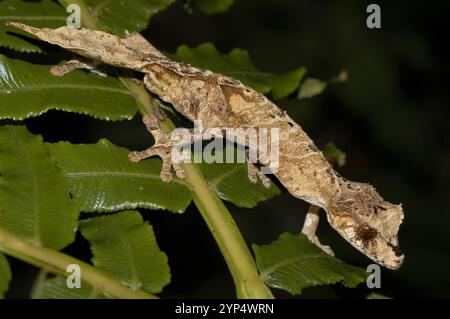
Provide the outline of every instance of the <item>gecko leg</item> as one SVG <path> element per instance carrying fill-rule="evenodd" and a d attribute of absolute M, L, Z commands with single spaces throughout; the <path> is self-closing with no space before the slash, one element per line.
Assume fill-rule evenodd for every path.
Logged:
<path fill-rule="evenodd" d="M 55 76 L 63 76 L 68 73 L 69 73 L 78 69 L 85 69 L 97 74 L 103 77 L 107 77 L 108 76 L 104 73 L 98 70 L 98 65 L 100 65 L 100 63 L 93 61 L 81 61 L 77 59 L 73 59 L 63 64 L 55 66 L 51 68 L 50 72 Z"/>
<path fill-rule="evenodd" d="M 146 126 L 148 131 L 151 132 L 155 139 L 155 144 L 151 147 L 143 151 L 137 152 L 137 151 L 129 153 L 129 159 L 134 162 L 138 162 L 141 160 L 154 156 L 159 156 L 163 162 L 160 177 L 163 182 L 170 182 L 172 179 L 171 167 L 173 167 L 178 178 L 183 179 L 185 178 L 185 172 L 180 163 L 175 163 L 172 159 L 172 149 L 179 141 L 172 141 L 170 133 L 163 132 L 161 129 L 160 124 L 166 115 L 165 115 L 161 109 L 160 111 L 144 116 L 143 121 Z"/>
<path fill-rule="evenodd" d="M 318 206 L 310 205 L 307 212 L 302 230 L 302 233 L 306 235 L 310 241 L 320 248 L 329 255 L 334 256 L 334 253 L 330 246 L 322 245 L 317 237 L 316 232 L 320 217 L 319 215 L 320 209 Z"/>
<path fill-rule="evenodd" d="M 246 157 L 247 165 L 248 177 L 251 183 L 255 184 L 258 182 L 258 178 L 262 182 L 263 186 L 267 189 L 271 187 L 271 181 L 265 174 L 261 172 L 260 168 L 255 165 L 250 159 L 249 154 L 249 150 L 246 150 Z"/>

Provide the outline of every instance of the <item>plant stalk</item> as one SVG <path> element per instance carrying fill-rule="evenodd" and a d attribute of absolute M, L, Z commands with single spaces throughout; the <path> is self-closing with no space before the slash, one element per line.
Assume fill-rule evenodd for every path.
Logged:
<path fill-rule="evenodd" d="M 231 215 L 219 197 L 209 189 L 209 184 L 196 164 L 188 163 L 183 163 L 182 165 L 186 173 L 186 177 L 192 193 L 195 204 L 199 210 L 209 229 L 213 235 L 224 257 L 233 278 L 236 289 L 237 298 L 266 299 L 274 298 L 270 290 L 259 276 L 254 260 L 236 224 Z M 122 82 L 127 86 L 141 106 L 140 111 L 142 115 L 154 112 L 158 107 L 144 86 L 136 83 L 128 78 L 121 77 Z M 176 127 L 167 117 L 162 124 L 162 128 L 165 132 L 169 132 Z"/>
<path fill-rule="evenodd" d="M 231 215 L 223 203 L 216 194 L 209 189 L 207 182 L 199 168 L 195 164 L 184 163 L 183 165 L 194 199 L 195 203 L 216 241 L 225 259 L 234 281 L 238 298 L 273 298 L 271 291 L 264 283 L 259 275 L 253 258 L 242 236 Z M 141 84 L 139 84 L 122 74 L 119 78 L 126 87 L 132 92 L 140 107 L 139 111 L 143 115 L 157 111 L 158 107 L 145 87 Z M 105 30 L 104 26 L 96 20 L 83 0 L 60 0 L 61 5 L 76 4 L 80 6 L 82 13 L 82 23 L 86 28 L 101 30 Z M 168 117 L 162 124 L 162 129 L 168 133 L 176 127 Z"/>
<path fill-rule="evenodd" d="M 90 265 L 70 256 L 64 254 L 60 252 L 40 246 L 33 245 L 24 239 L 4 229 L 0 229 L 0 251 L 50 272 L 67 276 L 66 270 L 68 265 L 75 264 L 80 267 L 82 279 L 90 285 L 94 289 L 102 292 L 113 297 L 127 299 L 154 299 L 158 297 L 141 291 L 134 291 Z"/>

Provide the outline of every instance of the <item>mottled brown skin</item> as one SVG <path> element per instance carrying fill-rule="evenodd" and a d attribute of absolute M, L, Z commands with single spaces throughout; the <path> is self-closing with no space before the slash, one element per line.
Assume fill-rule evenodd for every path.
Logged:
<path fill-rule="evenodd" d="M 404 257 L 398 246 L 397 235 L 403 216 L 401 205 L 394 205 L 384 200 L 371 185 L 349 181 L 342 177 L 335 171 L 302 128 L 285 113 L 263 95 L 232 78 L 169 60 L 138 34 L 132 34 L 124 39 L 105 33 L 85 29 L 77 30 L 64 27 L 57 29 L 39 29 L 15 23 L 10 24 L 31 33 L 43 40 L 60 46 L 90 59 L 118 67 L 131 69 L 145 73 L 144 81 L 147 88 L 163 100 L 173 105 L 176 110 L 191 120 L 202 120 L 205 128 L 262 128 L 280 128 L 279 168 L 274 174 L 292 195 L 324 209 L 331 226 L 356 248 L 373 260 L 391 269 L 398 269 L 402 264 Z M 259 159 L 262 165 L 271 166 L 270 161 L 263 156 Z"/>

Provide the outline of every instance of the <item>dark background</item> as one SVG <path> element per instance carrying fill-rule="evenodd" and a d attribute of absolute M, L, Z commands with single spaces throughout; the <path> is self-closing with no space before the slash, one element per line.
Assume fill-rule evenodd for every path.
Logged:
<path fill-rule="evenodd" d="M 377 1 L 382 11 L 382 29 L 370 30 L 365 25 L 367 3 L 359 1 L 267 0 L 236 0 L 236 4 L 226 13 L 208 17 L 199 13 L 187 14 L 181 1 L 153 19 L 145 35 L 153 44 L 164 51 L 173 52 L 180 43 L 194 46 L 210 40 L 224 53 L 236 47 L 248 50 L 257 67 L 268 72 L 284 72 L 302 65 L 308 67 L 310 76 L 329 79 L 344 69 L 349 73 L 348 83 L 333 85 L 321 96 L 306 100 L 289 99 L 278 103 L 304 128 L 321 148 L 330 140 L 347 153 L 347 165 L 339 170 L 346 178 L 372 183 L 386 199 L 395 203 L 404 203 L 405 219 L 400 231 L 400 244 L 406 256 L 404 265 L 397 271 L 382 269 L 382 288 L 375 291 L 395 298 L 450 297 L 450 213 L 447 201 L 450 194 L 450 171 L 448 84 L 448 51 L 445 45 L 449 10 L 444 1 Z M 217 246 L 195 207 L 191 206 L 182 216 L 162 211 L 145 211 L 144 215 L 154 226 L 160 247 L 168 254 L 172 273 L 172 283 L 162 292 L 162 297 L 234 297 L 233 283 Z M 47 141 L 66 140 L 79 143 L 94 142 L 101 137 L 107 137 L 115 143 L 133 149 L 140 149 L 149 145 L 150 139 L 139 119 L 130 122 L 108 123 L 61 112 L 50 112 L 41 117 L 25 121 L 32 132 L 42 134 Z M 228 206 L 249 243 L 270 243 L 286 230 L 295 233 L 300 230 L 306 210 L 304 203 L 286 193 L 249 210 Z M 340 259 L 365 268 L 371 262 L 348 244 L 322 220 L 319 231 L 321 241 L 332 246 Z M 13 298 L 27 297 L 36 269 L 14 260 L 14 278 L 9 296 Z M 322 297 L 349 297 L 362 298 L 370 291 L 364 287 L 353 290 L 337 286 L 305 289 L 301 298 Z M 78 243 L 65 250 L 83 259 L 89 259 L 89 247 L 79 238 Z M 278 297 L 289 297 L 284 292 L 277 292 Z"/>

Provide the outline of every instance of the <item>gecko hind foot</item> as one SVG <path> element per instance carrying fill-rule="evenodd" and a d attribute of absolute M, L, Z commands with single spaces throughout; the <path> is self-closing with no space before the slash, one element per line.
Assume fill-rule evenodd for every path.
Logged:
<path fill-rule="evenodd" d="M 131 161 L 137 162 L 153 156 L 159 156 L 163 161 L 160 176 L 161 180 L 165 182 L 170 182 L 173 177 L 171 170 L 171 167 L 173 167 L 178 178 L 185 179 L 186 175 L 185 172 L 180 163 L 175 163 L 172 158 L 172 150 L 175 143 L 171 139 L 171 134 L 162 131 L 160 127 L 161 122 L 166 116 L 162 110 L 144 116 L 143 121 L 148 131 L 151 132 L 155 139 L 155 144 L 151 147 L 143 151 L 138 151 L 130 152 L 128 156 Z"/>
<path fill-rule="evenodd" d="M 57 76 L 63 76 L 71 72 L 79 69 L 83 69 L 88 70 L 99 75 L 103 77 L 107 77 L 107 74 L 101 72 L 98 68 L 99 63 L 92 61 L 81 61 L 77 59 L 73 59 L 61 65 L 53 66 L 50 71 L 52 75 Z"/>

